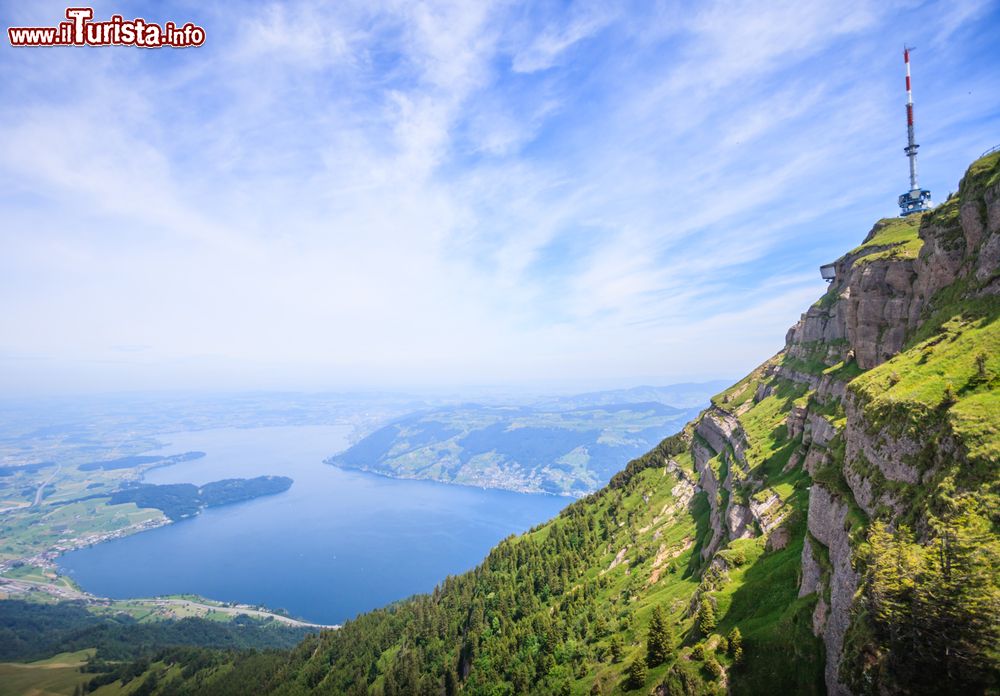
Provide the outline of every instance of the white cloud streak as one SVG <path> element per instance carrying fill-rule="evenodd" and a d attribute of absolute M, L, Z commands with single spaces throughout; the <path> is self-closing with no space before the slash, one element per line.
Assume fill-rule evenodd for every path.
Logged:
<path fill-rule="evenodd" d="M 872 4 L 714 2 L 687 16 L 671 6 L 578 3 L 562 8 L 503 2 L 269 3 L 235 18 L 219 7 L 175 3 L 156 10 L 169 20 L 193 15 L 210 29 L 206 47 L 180 52 L 0 49 L 0 204 L 7 222 L 0 235 L 0 389 L 24 391 L 177 387 L 262 387 L 419 386 L 545 380 L 627 382 L 639 375 L 690 378 L 737 375 L 776 350 L 800 310 L 823 289 L 813 268 L 856 241 L 878 214 L 890 214 L 894 185 L 882 194 L 899 142 L 896 49 L 882 46 L 904 11 L 934 14 L 939 7 Z M 941 114 L 940 142 L 974 147 L 962 129 L 999 98 L 984 96 Z M 56 22 L 62 10 L 49 3 L 7 14 L 26 24 Z M 988 11 L 972 4 L 950 18 L 948 33 L 965 32 Z M 972 86 L 955 80 L 937 96 L 946 100 Z M 946 180 L 955 180 L 966 153 L 956 152 L 950 163 Z M 952 51 L 948 70 L 973 59 Z M 851 229 L 838 227 L 850 210 Z"/>

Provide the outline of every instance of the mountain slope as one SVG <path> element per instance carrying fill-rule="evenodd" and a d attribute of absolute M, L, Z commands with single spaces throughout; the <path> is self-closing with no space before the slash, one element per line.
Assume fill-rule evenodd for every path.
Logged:
<path fill-rule="evenodd" d="M 1000 453 L 1000 165 L 999 153 L 973 163 L 953 198 L 920 218 L 879 221 L 861 246 L 836 261 L 837 276 L 827 292 L 787 334 L 785 349 L 722 394 L 696 420 L 615 475 L 607 487 L 567 507 L 556 519 L 498 545 L 477 569 L 446 580 L 434 591 L 358 617 L 340 630 L 309 638 L 278 665 L 271 655 L 205 659 L 198 663 L 167 653 L 150 670 L 188 676 L 158 689 L 162 693 L 390 694 L 645 693 L 980 693 L 997 691 L 1000 660 L 1000 550 L 997 512 Z"/>
<path fill-rule="evenodd" d="M 683 425 L 698 409 L 678 409 L 658 402 L 630 403 L 548 409 L 522 406 L 507 407 L 470 404 L 407 415 L 380 428 L 346 450 L 328 459 L 326 463 L 402 478 L 414 478 L 534 493 L 542 492 L 577 496 L 594 491 L 608 481 L 624 462 L 644 452 Z"/>

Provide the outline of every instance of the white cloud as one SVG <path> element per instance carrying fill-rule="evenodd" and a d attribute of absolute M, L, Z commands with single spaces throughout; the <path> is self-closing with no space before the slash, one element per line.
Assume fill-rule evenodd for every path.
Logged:
<path fill-rule="evenodd" d="M 709 3 L 687 18 L 668 8 L 610 11 L 605 4 L 576 4 L 564 12 L 511 2 L 270 3 L 239 18 L 200 5 L 212 39 L 204 48 L 175 53 L 76 49 L 0 52 L 0 200 L 7 223 L 0 232 L 0 389 L 190 386 L 355 386 L 538 380 L 627 380 L 630 375 L 713 376 L 743 370 L 778 349 L 785 329 L 822 289 L 814 266 L 861 238 L 885 198 L 891 214 L 896 162 L 898 94 L 886 95 L 873 40 L 899 23 L 896 7 L 880 5 Z M 963 144 L 972 104 L 940 115 L 941 139 Z M 181 18 L 195 6 L 169 6 L 163 18 Z M 826 219 L 832 210 L 852 221 L 843 229 Z M 894 48 L 884 69 L 898 69 Z"/>
<path fill-rule="evenodd" d="M 606 3 L 594 2 L 576 2 L 570 6 L 567 17 L 560 16 L 555 18 L 539 31 L 532 27 L 528 30 L 532 35 L 525 45 L 518 47 L 513 56 L 512 66 L 515 73 L 530 73 L 545 70 L 552 67 L 561 61 L 568 49 L 598 33 L 616 19 L 616 11 Z"/>

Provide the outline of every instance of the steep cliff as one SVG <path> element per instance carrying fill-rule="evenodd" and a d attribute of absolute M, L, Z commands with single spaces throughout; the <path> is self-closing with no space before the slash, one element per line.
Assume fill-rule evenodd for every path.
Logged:
<path fill-rule="evenodd" d="M 276 663 L 273 656 L 206 657 L 182 652 L 162 654 L 147 670 L 163 682 L 162 693 L 518 694 L 522 693 L 795 694 L 994 693 L 1000 684 L 1000 518 L 1000 152 L 973 163 L 955 195 L 927 214 L 878 222 L 861 245 L 839 258 L 831 287 L 788 332 L 783 350 L 722 394 L 695 421 L 614 476 L 607 487 L 569 506 L 555 519 L 519 537 L 504 540 L 474 571 L 445 580 L 435 591 L 359 617 L 339 630 L 310 639 Z"/>
<path fill-rule="evenodd" d="M 917 546 L 931 547 L 938 539 L 932 526 L 954 513 L 955 501 L 966 500 L 993 526 L 984 546 L 984 567 L 995 567 L 997 481 L 1000 475 L 1000 326 L 996 321 L 1000 308 L 1000 156 L 1000 152 L 973 163 L 954 196 L 928 214 L 879 221 L 860 245 L 836 261 L 836 277 L 827 292 L 788 333 L 784 350 L 738 385 L 719 396 L 695 426 L 694 454 L 711 507 L 713 537 L 706 554 L 751 531 L 767 534 L 789 498 L 779 483 L 802 466 L 810 477 L 806 540 L 802 548 L 800 597 L 817 597 L 812 630 L 825 642 L 825 682 L 829 693 L 894 691 L 905 676 L 905 659 L 890 654 L 894 646 L 878 639 L 872 583 L 865 584 L 868 527 L 873 520 L 915 536 Z M 995 582 L 985 589 L 987 618 L 995 624 L 999 617 Z M 752 504 L 748 512 L 737 500 L 747 497 L 769 501 L 764 515 Z M 712 455 L 738 467 L 743 482 L 732 477 L 733 468 L 712 467 Z M 928 582 L 920 573 L 914 573 L 915 583 Z M 990 672 L 990 665 L 977 665 L 978 672 Z"/>

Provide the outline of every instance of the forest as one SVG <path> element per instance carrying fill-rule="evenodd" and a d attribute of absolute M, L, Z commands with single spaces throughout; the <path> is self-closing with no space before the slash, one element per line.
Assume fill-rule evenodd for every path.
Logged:
<path fill-rule="evenodd" d="M 281 476 L 262 476 L 249 479 L 226 479 L 205 484 L 200 487 L 190 483 L 170 484 L 134 484 L 113 492 L 109 504 L 133 503 L 142 508 L 158 508 L 173 521 L 196 515 L 204 508 L 224 505 L 283 492 L 289 489 L 294 481 L 290 478 Z"/>
<path fill-rule="evenodd" d="M 99 662 L 130 661 L 150 655 L 164 646 L 182 645 L 200 647 L 246 649 L 289 648 L 300 642 L 311 631 L 272 620 L 265 621 L 242 616 L 228 622 L 189 618 L 142 623 L 127 614 L 96 614 L 80 602 L 64 602 L 56 604 L 42 604 L 13 599 L 0 602 L 0 661 L 32 661 L 60 653 L 96 647 L 96 658 Z"/>

